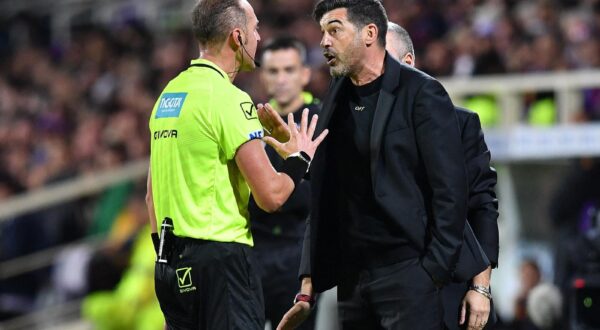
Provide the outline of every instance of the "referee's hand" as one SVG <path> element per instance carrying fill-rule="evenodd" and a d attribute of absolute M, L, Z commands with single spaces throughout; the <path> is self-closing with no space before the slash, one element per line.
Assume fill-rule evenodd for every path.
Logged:
<path fill-rule="evenodd" d="M 303 150 L 309 156 L 313 158 L 317 148 L 327 135 L 329 130 L 325 129 L 317 138 L 313 140 L 313 136 L 315 131 L 318 119 L 318 115 L 313 115 L 309 126 L 308 121 L 308 116 L 309 110 L 305 108 L 302 113 L 300 128 L 295 124 L 292 112 L 288 116 L 288 122 L 287 126 L 290 133 L 290 137 L 288 141 L 283 144 L 271 136 L 267 136 L 263 138 L 263 141 L 273 147 L 283 159 L 286 159 L 289 155 Z"/>
<path fill-rule="evenodd" d="M 271 105 L 267 103 L 268 104 L 258 104 L 257 109 L 258 117 L 265 131 L 266 135 L 275 138 L 279 142 L 284 143 L 288 141 L 290 137 L 290 131 L 288 127 L 279 114 L 273 109 Z"/>

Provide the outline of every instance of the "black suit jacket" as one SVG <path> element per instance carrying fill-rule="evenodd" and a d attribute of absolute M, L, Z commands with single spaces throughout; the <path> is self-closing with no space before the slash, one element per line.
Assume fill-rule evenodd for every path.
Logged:
<path fill-rule="evenodd" d="M 448 329 L 460 329 L 459 325 L 461 302 L 468 288 L 469 280 L 489 266 L 496 267 L 498 258 L 498 228 L 497 224 L 498 212 L 498 204 L 494 190 L 497 179 L 496 171 L 490 166 L 490 153 L 485 142 L 478 115 L 466 109 L 456 107 L 460 128 L 469 185 L 469 194 L 467 220 L 463 244 L 453 280 L 458 283 L 447 286 L 442 290 L 442 299 L 444 307 L 444 321 Z M 492 325 L 496 323 L 496 317 L 493 305 L 487 324 Z"/>
<path fill-rule="evenodd" d="M 485 142 L 478 115 L 474 112 L 458 107 L 456 109 L 460 127 L 469 184 L 469 194 L 467 220 L 484 252 L 493 267 L 497 266 L 499 252 L 498 215 L 498 202 L 494 189 L 497 182 L 497 174 L 494 168 L 490 166 L 491 154 Z"/>
<path fill-rule="evenodd" d="M 497 221 L 498 215 L 498 204 L 494 190 L 497 179 L 496 171 L 490 165 L 490 153 L 485 142 L 478 115 L 464 108 L 456 107 L 467 170 L 467 175 L 469 186 L 469 192 L 467 218 L 467 223 L 465 227 L 464 240 L 456 270 L 453 278 L 454 282 L 466 282 L 489 266 L 496 267 L 498 259 L 499 242 Z"/>
<path fill-rule="evenodd" d="M 386 55 L 383 81 L 372 125 L 370 141 L 372 187 L 376 203 L 402 230 L 402 234 L 422 253 L 422 265 L 435 282 L 444 283 L 451 279 L 463 239 L 465 224 L 467 200 L 467 180 L 458 122 L 455 109 L 447 93 L 438 81 L 420 71 L 399 63 L 390 56 Z M 344 219 L 339 219 L 332 202 L 340 188 L 327 157 L 334 157 L 328 137 L 317 151 L 311 165 L 311 187 L 312 209 L 305 239 L 300 276 L 310 274 L 315 292 L 321 292 L 337 285 L 340 279 L 341 258 L 338 229 L 344 225 Z M 317 136 L 327 127 L 335 109 L 340 91 L 351 83 L 347 77 L 333 79 L 322 109 L 316 132 Z"/>

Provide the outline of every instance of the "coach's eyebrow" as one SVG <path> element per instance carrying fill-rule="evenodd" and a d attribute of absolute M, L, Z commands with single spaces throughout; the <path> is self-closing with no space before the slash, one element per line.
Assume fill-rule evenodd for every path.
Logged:
<path fill-rule="evenodd" d="M 334 19 L 329 21 L 325 24 L 328 25 L 329 25 L 333 23 L 340 23 L 338 24 L 343 25 L 343 23 L 338 19 Z"/>

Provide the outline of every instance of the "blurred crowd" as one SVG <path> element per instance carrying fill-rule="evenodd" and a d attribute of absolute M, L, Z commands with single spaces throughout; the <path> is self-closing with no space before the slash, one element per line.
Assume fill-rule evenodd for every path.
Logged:
<path fill-rule="evenodd" d="M 31 14 L 21 14 L 1 22 L 0 43 L 0 130 L 1 169 L 16 179 L 23 189 L 33 189 L 61 178 L 113 167 L 120 163 L 145 157 L 148 153 L 147 116 L 158 93 L 168 80 L 185 68 L 189 60 L 197 56 L 195 44 L 185 24 L 178 30 L 155 32 L 141 17 L 103 26 L 84 24 L 72 26 L 69 40 L 55 41 L 49 34 L 49 23 Z M 390 19 L 406 28 L 414 41 L 418 67 L 435 77 L 554 71 L 600 67 L 600 1 L 503 1 L 499 0 L 419 1 L 384 1 Z M 310 15 L 314 0 L 274 1 L 252 1 L 260 21 L 260 32 L 263 42 L 278 34 L 288 33 L 297 36 L 309 46 L 309 62 L 314 72 L 308 89 L 321 98 L 328 85 L 329 77 L 319 45 L 321 31 Z M 242 74 L 236 82 L 258 102 L 264 102 L 267 97 L 255 74 Z M 586 95 L 585 114 L 594 118 L 600 114 L 600 93 L 594 91 Z"/>
<path fill-rule="evenodd" d="M 70 27 L 68 40 L 54 37 L 48 20 L 33 13 L 21 13 L 16 16 L 0 19 L 0 200 L 62 180 L 117 168 L 125 163 L 146 158 L 149 152 L 148 116 L 160 91 L 169 80 L 186 68 L 190 59 L 197 57 L 197 50 L 185 17 L 178 28 L 158 31 L 142 17 L 133 17 L 103 24 L 77 23 Z M 389 19 L 406 28 L 414 41 L 418 68 L 436 77 L 538 72 L 600 68 L 600 1 L 546 0 L 520 1 L 512 0 L 383 0 Z M 95 198 L 80 200 L 0 223 L 0 262 L 93 234 L 108 236 L 128 228 L 118 241 L 105 247 L 110 259 L 122 248 L 130 254 L 135 236 L 142 229 L 147 217 L 131 209 L 142 201 L 143 183 L 128 182 L 111 188 Z M 310 15 L 315 0 L 251 0 L 260 21 L 260 32 L 263 42 L 277 35 L 287 33 L 298 37 L 308 45 L 308 63 L 313 71 L 312 79 L 307 89 L 321 99 L 327 89 L 329 76 L 319 45 L 321 31 Z M 10 291 L 10 297 L 21 295 L 29 299 L 27 306 L 33 306 L 43 286 L 32 287 L 29 279 L 25 279 L 22 291 L 12 292 L 13 285 L 0 280 L 0 320 L 4 314 L 1 309 L 4 302 L 2 295 Z M 268 101 L 255 73 L 243 73 L 235 82 L 258 102 Z M 583 120 L 600 119 L 600 90 L 587 90 L 580 115 Z M 108 284 L 88 283 L 78 288 L 77 294 L 114 286 L 121 276 L 115 274 L 115 280 Z M 119 274 L 125 267 L 125 261 L 114 267 Z M 95 255 L 91 266 L 102 256 Z M 128 215 L 132 220 L 119 220 Z"/>
<path fill-rule="evenodd" d="M 588 69 L 600 67 L 600 1 L 592 0 L 577 1 L 569 0 L 535 0 L 527 1 L 505 0 L 427 0 L 423 1 L 407 0 L 383 0 L 389 19 L 404 27 L 409 33 L 414 43 L 418 68 L 435 77 L 464 77 L 493 74 L 525 73 Z M 309 46 L 309 63 L 317 71 L 309 87 L 318 95 L 327 89 L 328 73 L 324 67 L 319 43 L 321 34 L 318 26 L 309 15 L 314 2 L 310 0 L 288 1 L 264 1 L 254 1 L 260 21 L 261 36 L 266 39 L 283 31 L 297 36 Z M 576 120 L 600 119 L 600 90 L 584 91 L 584 107 Z M 241 85 L 260 101 L 265 97 L 259 85 L 250 83 L 254 78 L 241 79 Z M 536 100 L 552 98 L 553 95 L 525 95 L 528 105 Z"/>

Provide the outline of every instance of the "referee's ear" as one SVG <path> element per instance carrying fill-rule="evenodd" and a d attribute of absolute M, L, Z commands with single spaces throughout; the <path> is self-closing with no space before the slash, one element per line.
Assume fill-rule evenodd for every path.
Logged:
<path fill-rule="evenodd" d="M 230 46 L 234 51 L 238 51 L 243 45 L 243 41 L 242 30 L 238 28 L 234 28 L 236 29 L 233 29 L 228 39 Z"/>

